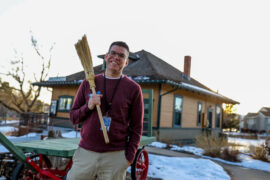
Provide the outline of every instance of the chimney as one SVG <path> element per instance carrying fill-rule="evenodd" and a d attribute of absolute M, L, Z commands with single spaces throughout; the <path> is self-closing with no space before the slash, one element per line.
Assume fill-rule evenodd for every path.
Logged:
<path fill-rule="evenodd" d="M 184 73 L 188 78 L 189 79 L 190 78 L 190 74 L 191 62 L 191 56 L 185 56 L 184 61 Z"/>

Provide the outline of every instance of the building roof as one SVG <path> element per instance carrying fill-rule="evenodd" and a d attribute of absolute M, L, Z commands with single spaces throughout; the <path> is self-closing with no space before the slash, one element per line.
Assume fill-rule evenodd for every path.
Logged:
<path fill-rule="evenodd" d="M 247 118 L 252 118 L 253 116 L 253 118 L 257 116 L 259 114 L 257 113 L 249 113 L 244 117 Z"/>
<path fill-rule="evenodd" d="M 264 107 L 260 109 L 260 112 L 265 116 L 270 116 L 270 107 Z"/>
<path fill-rule="evenodd" d="M 129 54 L 129 59 L 132 60 L 137 60 L 141 58 L 139 57 L 138 54 L 131 52 Z M 101 55 L 98 55 L 99 58 L 104 59 L 105 55 L 105 54 Z"/>
<path fill-rule="evenodd" d="M 191 77 L 188 77 L 182 72 L 169 64 L 151 53 L 144 50 L 142 50 L 131 54 L 129 65 L 122 72 L 135 81 L 141 84 L 144 83 L 163 83 L 172 85 L 181 88 L 195 92 L 215 97 L 221 100 L 225 103 L 239 104 L 240 103 L 229 98 L 217 93 L 212 90 Z M 85 77 L 84 70 L 70 75 L 65 77 L 50 78 L 48 81 L 42 82 L 33 83 L 34 85 L 52 87 L 52 86 L 67 85 L 79 85 Z M 94 68 L 95 75 L 104 72 L 104 67 L 102 64 L 95 67 Z M 105 56 L 101 55 L 97 56 L 102 58 Z"/>

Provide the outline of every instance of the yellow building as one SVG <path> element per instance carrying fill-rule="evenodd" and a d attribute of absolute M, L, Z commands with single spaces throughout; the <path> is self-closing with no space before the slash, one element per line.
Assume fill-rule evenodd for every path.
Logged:
<path fill-rule="evenodd" d="M 144 126 L 144 135 L 152 135 L 156 136 L 158 140 L 169 140 L 186 142 L 191 140 L 202 132 L 206 128 L 216 134 L 220 132 L 223 118 L 222 103 L 233 104 L 239 104 L 238 102 L 224 96 L 213 91 L 190 76 L 191 64 L 191 56 L 185 56 L 184 61 L 184 73 L 154 55 L 144 50 L 134 53 L 130 53 L 129 59 L 130 59 L 129 65 L 124 69 L 124 73 L 133 80 L 140 84 L 143 91 L 145 107 Z M 69 121 L 69 113 L 74 97 L 79 86 L 85 76 L 83 71 L 77 73 L 64 77 L 49 78 L 47 82 L 38 82 L 33 84 L 39 86 L 50 87 L 54 90 L 52 92 L 51 111 L 51 122 L 56 126 L 72 127 Z M 102 64 L 94 68 L 96 74 L 103 73 L 106 65 Z M 105 57 L 102 54 L 100 58 Z"/>

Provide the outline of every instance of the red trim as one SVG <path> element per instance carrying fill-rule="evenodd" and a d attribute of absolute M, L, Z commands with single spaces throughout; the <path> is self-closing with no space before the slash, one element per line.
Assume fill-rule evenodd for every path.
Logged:
<path fill-rule="evenodd" d="M 143 149 L 138 156 L 137 162 L 136 165 L 136 174 L 137 180 L 139 177 L 139 180 L 145 180 L 147 176 L 149 161 L 148 155 L 147 151 Z"/>
<path fill-rule="evenodd" d="M 48 177 L 52 179 L 53 180 L 59 180 L 63 179 L 59 177 L 64 177 L 67 173 L 67 171 L 71 168 L 72 164 L 72 160 L 71 158 L 64 170 L 52 169 L 50 168 L 52 167 L 48 167 L 48 165 L 44 159 L 43 156 L 45 155 L 40 154 L 39 157 L 39 162 L 38 166 L 37 163 L 29 157 L 26 158 L 26 162 L 30 165 L 39 173 L 40 179 L 45 178 L 43 177 Z M 44 161 L 47 167 L 43 167 L 43 165 Z"/>

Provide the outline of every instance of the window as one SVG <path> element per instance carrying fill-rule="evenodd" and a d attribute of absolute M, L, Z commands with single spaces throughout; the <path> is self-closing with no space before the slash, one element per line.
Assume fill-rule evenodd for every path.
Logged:
<path fill-rule="evenodd" d="M 213 118 L 213 108 L 210 106 L 208 109 L 207 118 L 208 124 L 207 128 L 212 128 L 212 126 L 213 122 L 212 124 Z"/>
<path fill-rule="evenodd" d="M 175 96 L 174 105 L 174 126 L 181 126 L 182 112 L 182 97 L 180 96 Z"/>
<path fill-rule="evenodd" d="M 197 125 L 201 125 L 202 119 L 202 103 L 200 102 L 198 102 L 197 115 Z"/>
<path fill-rule="evenodd" d="M 71 108 L 72 104 L 73 98 L 72 96 L 60 96 L 59 98 L 58 111 L 63 112 L 69 112 Z"/>
<path fill-rule="evenodd" d="M 216 128 L 220 128 L 221 114 L 221 108 L 218 104 L 216 107 L 216 116 L 215 114 L 216 123 L 215 121 Z"/>
<path fill-rule="evenodd" d="M 50 113 L 54 115 L 56 115 L 56 113 L 57 101 L 56 100 L 52 100 L 51 103 Z"/>

